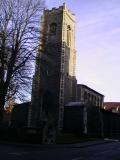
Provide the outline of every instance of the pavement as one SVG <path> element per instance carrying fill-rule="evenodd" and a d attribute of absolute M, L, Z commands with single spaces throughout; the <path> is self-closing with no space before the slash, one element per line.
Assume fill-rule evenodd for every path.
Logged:
<path fill-rule="evenodd" d="M 95 145 L 101 145 L 107 143 L 115 142 L 119 140 L 109 139 L 101 139 L 99 140 L 91 141 L 79 143 L 76 144 L 64 145 L 64 147 L 79 148 L 83 148 Z"/>
<path fill-rule="evenodd" d="M 4 141 L 0 141 L 0 144 L 6 145 L 6 144 L 10 145 L 21 146 L 21 145 L 27 147 L 27 146 L 30 147 L 37 148 L 35 147 L 45 149 L 45 148 L 48 149 L 67 148 L 83 148 L 92 146 L 97 145 L 101 145 L 107 143 L 116 142 L 120 140 L 112 139 L 104 138 L 106 139 L 100 139 L 92 141 L 83 142 L 72 144 L 36 144 L 22 143 L 10 142 Z"/>
<path fill-rule="evenodd" d="M 55 145 L 48 145 L 34 144 L 16 143 L 0 142 L 0 160 L 45 160 L 89 160 L 120 160 L 120 142 L 116 140 L 112 139 L 98 139 L 100 140 L 85 142 L 83 142 L 75 144 Z"/>
<path fill-rule="evenodd" d="M 106 139 L 101 139 L 93 141 L 82 142 L 73 144 L 56 144 L 42 145 L 43 147 L 48 148 L 82 148 L 89 147 L 95 145 L 101 145 L 107 143 L 115 142 L 119 140 L 114 139 L 110 139 L 104 138 Z"/>

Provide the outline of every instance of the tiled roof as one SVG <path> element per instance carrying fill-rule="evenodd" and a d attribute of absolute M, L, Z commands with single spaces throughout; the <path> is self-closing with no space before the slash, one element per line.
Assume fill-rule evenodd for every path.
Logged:
<path fill-rule="evenodd" d="M 120 102 L 104 102 L 104 108 L 107 110 L 111 110 L 116 109 L 119 113 L 120 111 Z"/>

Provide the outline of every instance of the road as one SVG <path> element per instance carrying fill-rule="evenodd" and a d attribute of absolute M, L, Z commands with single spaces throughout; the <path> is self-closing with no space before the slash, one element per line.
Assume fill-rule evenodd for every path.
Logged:
<path fill-rule="evenodd" d="M 120 142 L 110 142 L 104 144 L 94 145 L 83 147 L 63 147 L 53 148 L 55 147 L 49 148 L 44 148 L 37 146 L 27 146 L 20 144 L 21 145 L 11 144 L 0 144 L 0 160 L 120 160 Z"/>

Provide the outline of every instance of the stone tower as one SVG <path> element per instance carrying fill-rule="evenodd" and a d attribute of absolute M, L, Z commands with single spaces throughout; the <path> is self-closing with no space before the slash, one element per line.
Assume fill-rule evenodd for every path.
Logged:
<path fill-rule="evenodd" d="M 63 121 L 64 105 L 71 101 L 75 101 L 76 97 L 76 88 L 75 67 L 76 61 L 75 38 L 75 15 L 67 8 L 65 3 L 58 8 L 53 8 L 50 10 L 45 10 L 42 17 L 41 23 L 42 39 L 40 45 L 39 51 L 37 55 L 36 63 L 36 67 L 35 74 L 33 80 L 32 102 L 32 106 L 29 113 L 29 125 L 34 126 L 38 126 L 44 122 L 44 124 L 49 123 L 50 127 L 54 127 L 58 130 L 62 130 Z"/>

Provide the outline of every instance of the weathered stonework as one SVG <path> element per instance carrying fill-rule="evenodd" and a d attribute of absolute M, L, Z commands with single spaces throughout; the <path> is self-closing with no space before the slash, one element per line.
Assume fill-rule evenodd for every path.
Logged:
<path fill-rule="evenodd" d="M 85 85 L 79 84 L 77 84 L 77 101 L 89 103 L 87 104 L 95 106 L 102 108 L 103 108 L 104 97 L 105 96 L 96 91 Z"/>
<path fill-rule="evenodd" d="M 29 114 L 29 126 L 36 127 L 43 125 L 47 133 L 48 128 L 56 128 L 56 130 L 61 130 L 63 125 L 63 121 L 64 107 L 65 104 L 71 101 L 76 101 L 76 88 L 75 67 L 76 61 L 75 38 L 75 15 L 70 12 L 66 6 L 66 4 L 64 4 L 58 8 L 52 8 L 52 10 L 45 10 L 41 22 L 42 40 L 40 43 L 40 47 L 39 51 L 37 55 L 36 65 L 36 69 L 35 74 L 33 80 L 32 105 Z"/>

